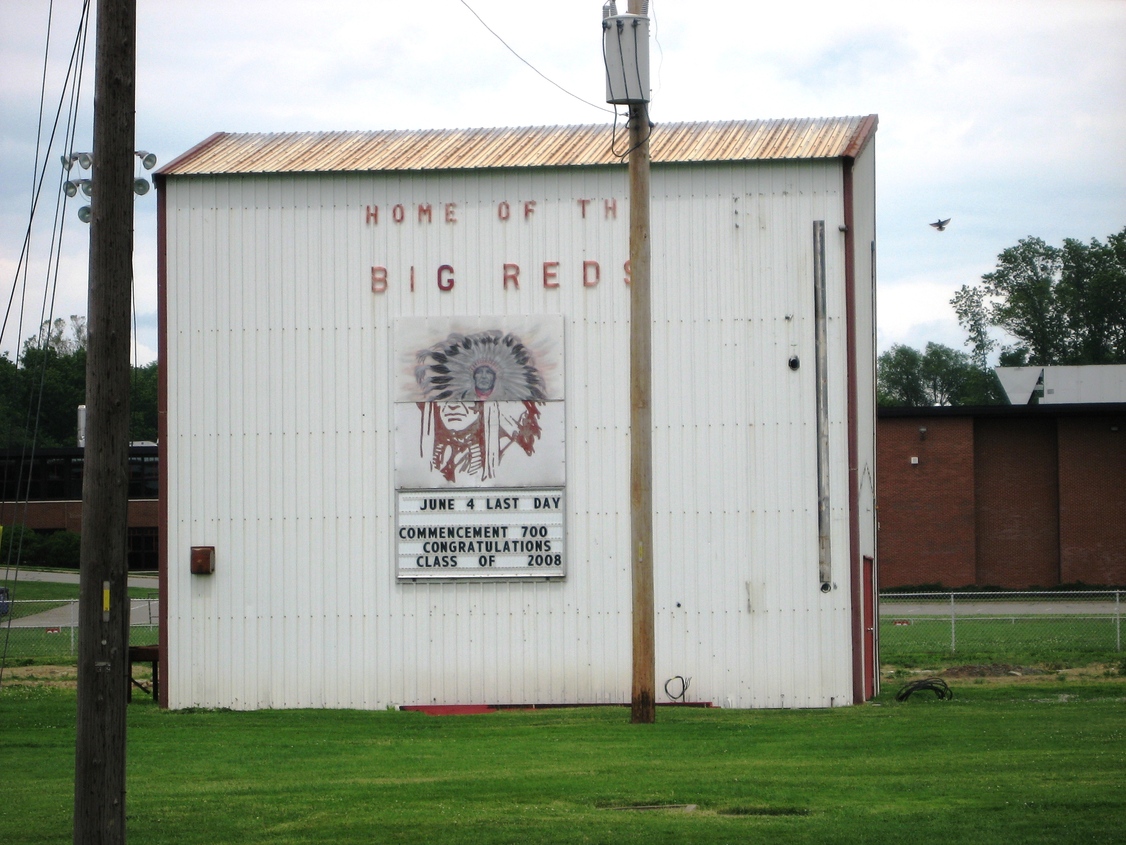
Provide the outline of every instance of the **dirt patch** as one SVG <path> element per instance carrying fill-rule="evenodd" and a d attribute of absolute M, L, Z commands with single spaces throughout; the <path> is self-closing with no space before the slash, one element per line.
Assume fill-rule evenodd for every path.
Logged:
<path fill-rule="evenodd" d="M 32 666 L 6 667 L 3 676 L 4 685 L 21 686 L 44 686 L 64 688 L 77 688 L 77 666 L 34 665 Z"/>
<path fill-rule="evenodd" d="M 941 673 L 944 677 L 955 678 L 1015 677 L 1050 674 L 1049 670 L 1032 667 L 1025 667 L 1006 664 L 994 664 L 982 665 L 965 665 L 948 668 Z"/>
<path fill-rule="evenodd" d="M 993 686 L 1019 684 L 1042 684 L 1046 681 L 1055 680 L 1080 683 L 1094 681 L 1126 684 L 1126 675 L 1117 663 L 1112 665 L 1096 664 L 1080 667 L 1033 667 L 1005 664 L 967 664 L 953 667 L 911 668 L 884 666 L 882 673 L 883 682 L 888 685 L 901 684 L 924 677 L 939 677 Z"/>
<path fill-rule="evenodd" d="M 2 682 L 4 686 L 45 686 L 49 687 L 77 689 L 77 667 L 73 665 L 30 665 L 32 666 L 4 667 Z M 133 664 L 133 678 L 148 685 L 151 679 L 151 668 L 142 664 Z"/>

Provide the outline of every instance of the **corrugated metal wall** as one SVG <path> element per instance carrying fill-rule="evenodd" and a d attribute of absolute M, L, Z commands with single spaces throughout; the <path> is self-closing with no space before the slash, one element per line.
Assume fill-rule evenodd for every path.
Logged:
<path fill-rule="evenodd" d="M 464 173 L 177 177 L 163 185 L 167 239 L 167 378 L 168 565 L 167 684 L 170 706 L 381 708 L 389 704 L 628 702 L 630 688 L 628 430 L 628 200 L 625 168 L 568 168 Z M 828 706 L 852 701 L 841 163 L 832 161 L 661 167 L 653 172 L 655 542 L 658 700 L 665 677 L 692 677 L 688 698 L 737 707 Z M 567 423 L 567 577 L 564 582 L 400 583 L 395 580 L 392 331 L 397 316 L 560 313 L 565 316 Z M 827 242 L 833 592 L 818 592 L 812 221 L 826 220 Z M 192 545 L 216 546 L 215 574 L 189 575 L 188 556 Z M 454 289 L 440 292 L 435 279 L 442 264 L 453 266 Z M 599 284 L 583 286 L 583 260 L 600 262 Z M 371 266 L 387 267 L 387 291 L 371 291 Z M 520 265 L 520 288 L 503 286 L 503 264 Z M 432 205 L 433 222 L 417 220 L 418 205 Z M 456 224 L 443 221 L 445 203 L 455 203 Z M 368 222 L 366 207 L 379 205 L 379 223 Z M 402 203 L 406 220 L 395 224 L 391 209 Z M 559 276 L 543 285 L 544 262 Z M 497 207 L 506 201 L 512 216 L 500 221 Z"/>

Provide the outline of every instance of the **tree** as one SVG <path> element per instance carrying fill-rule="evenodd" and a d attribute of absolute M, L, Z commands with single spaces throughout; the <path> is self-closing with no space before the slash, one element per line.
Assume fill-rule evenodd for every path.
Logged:
<path fill-rule="evenodd" d="M 61 318 L 44 322 L 37 333 L 24 341 L 19 360 L 14 362 L 5 355 L 0 355 L 0 448 L 17 449 L 35 445 L 41 448 L 72 446 L 76 444 L 78 406 L 85 403 L 86 355 L 86 318 L 72 314 L 68 322 Z M 154 363 L 133 369 L 131 403 L 131 440 L 156 440 L 157 367 Z"/>
<path fill-rule="evenodd" d="M 879 405 L 916 407 L 997 404 L 1002 400 L 993 372 L 975 367 L 969 355 L 944 345 L 931 342 L 927 344 L 924 352 L 902 345 L 895 345 L 878 357 L 877 400 Z"/>
<path fill-rule="evenodd" d="M 877 364 L 877 401 L 880 406 L 897 406 L 920 407 L 929 405 L 922 380 L 922 354 L 912 347 L 896 344 L 878 357 Z"/>
<path fill-rule="evenodd" d="M 59 317 L 52 321 L 48 320 L 43 322 L 37 335 L 27 338 L 24 343 L 24 354 L 31 350 L 52 350 L 61 355 L 70 355 L 76 352 L 85 350 L 87 345 L 87 322 L 85 316 L 71 315 L 69 325 L 70 331 L 68 336 L 68 322 Z"/>
<path fill-rule="evenodd" d="M 1065 240 L 1063 248 L 1052 247 L 1039 238 L 1029 237 L 1000 253 L 995 271 L 983 275 L 980 285 L 963 286 L 950 301 L 967 335 L 975 359 L 981 367 L 996 344 L 986 333 L 990 326 L 1002 329 L 1016 341 L 1001 348 L 1001 365 L 1065 365 L 1126 363 L 1126 228 L 1108 238 L 1105 244 L 1093 238 L 1089 244 L 1071 239 Z"/>
<path fill-rule="evenodd" d="M 157 406 L 158 372 L 157 361 L 147 365 L 132 368 L 130 406 L 131 412 L 130 441 L 157 441 Z"/>

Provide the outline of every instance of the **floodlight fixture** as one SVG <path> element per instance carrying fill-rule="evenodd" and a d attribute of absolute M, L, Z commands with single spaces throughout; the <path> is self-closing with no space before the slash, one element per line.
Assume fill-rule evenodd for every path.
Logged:
<path fill-rule="evenodd" d="M 133 184 L 134 193 L 139 196 L 145 195 L 150 190 L 150 184 L 147 179 L 141 178 L 136 178 Z"/>
<path fill-rule="evenodd" d="M 153 153 L 141 150 L 135 152 L 136 157 L 141 160 L 141 164 L 145 170 L 152 170 L 155 166 L 157 162 L 157 157 Z"/>
<path fill-rule="evenodd" d="M 83 169 L 90 169 L 93 162 L 92 155 L 86 152 L 77 154 L 77 159 L 79 166 Z"/>
<path fill-rule="evenodd" d="M 78 191 L 78 183 L 73 180 L 64 181 L 63 189 L 67 197 L 73 197 L 77 195 Z"/>
<path fill-rule="evenodd" d="M 86 223 L 90 222 L 92 215 L 91 207 L 87 205 L 88 206 L 83 206 L 78 210 L 77 215 L 81 222 Z"/>
<path fill-rule="evenodd" d="M 84 195 L 88 197 L 92 196 L 93 190 L 93 182 L 89 179 L 78 180 L 78 185 Z"/>

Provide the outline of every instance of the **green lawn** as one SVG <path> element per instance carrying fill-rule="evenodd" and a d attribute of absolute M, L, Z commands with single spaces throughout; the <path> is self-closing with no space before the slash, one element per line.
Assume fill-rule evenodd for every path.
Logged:
<path fill-rule="evenodd" d="M 1126 682 L 1089 678 L 1086 683 L 1041 682 L 1007 686 L 955 682 L 952 702 L 921 693 L 900 705 L 888 690 L 875 704 L 825 711 L 739 711 L 660 708 L 656 726 L 632 726 L 625 708 L 506 711 L 477 716 L 433 717 L 417 713 L 337 711 L 165 712 L 139 696 L 129 708 L 128 834 L 131 841 L 149 843 L 560 843 L 889 842 L 932 840 L 948 843 L 1122 842 L 1126 812 Z M 7 686 L 0 691 L 0 826 L 20 843 L 70 842 L 75 716 L 74 691 Z M 697 804 L 693 812 L 616 809 L 624 806 Z"/>
<path fill-rule="evenodd" d="M 1011 616 L 990 618 L 958 617 L 955 622 L 952 642 L 950 617 L 911 617 L 909 625 L 896 624 L 897 617 L 885 612 L 880 622 L 880 658 L 883 663 L 912 666 L 945 665 L 981 662 L 1019 664 L 1084 665 L 1095 662 L 1115 662 L 1126 658 L 1126 653 L 1118 650 L 1120 644 L 1126 643 L 1119 623 L 1113 615 L 1061 616 Z"/>

